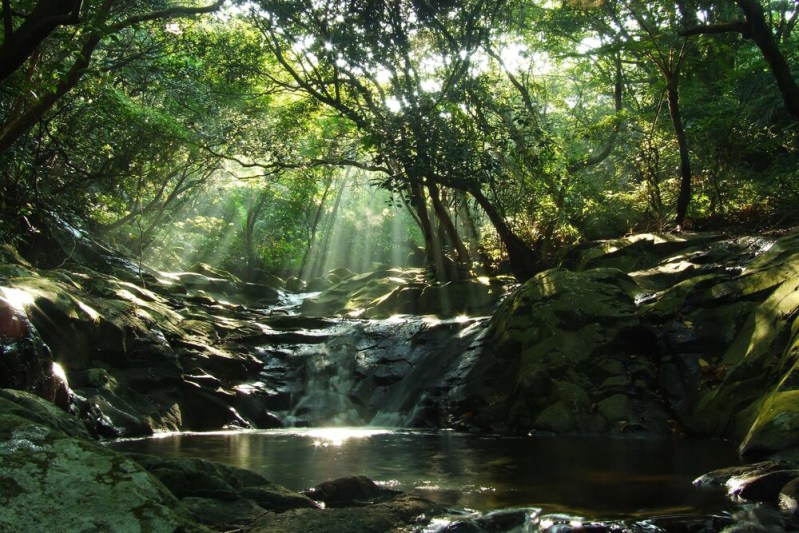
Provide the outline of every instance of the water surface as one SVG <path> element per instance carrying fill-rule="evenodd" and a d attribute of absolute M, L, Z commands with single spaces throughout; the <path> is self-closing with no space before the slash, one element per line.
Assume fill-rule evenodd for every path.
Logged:
<path fill-rule="evenodd" d="M 200 457 L 255 471 L 272 481 L 294 490 L 303 490 L 329 479 L 362 474 L 385 486 L 421 495 L 444 505 L 486 511 L 515 506 L 543 507 L 544 511 L 580 513 L 595 518 L 647 517 L 655 515 L 721 513 L 734 507 L 721 492 L 693 488 L 691 480 L 710 470 L 740 463 L 734 448 L 718 441 L 687 441 L 566 437 L 532 437 L 516 438 L 486 437 L 447 432 L 334 428 L 181 434 L 111 443 L 112 448 L 170 457 Z"/>

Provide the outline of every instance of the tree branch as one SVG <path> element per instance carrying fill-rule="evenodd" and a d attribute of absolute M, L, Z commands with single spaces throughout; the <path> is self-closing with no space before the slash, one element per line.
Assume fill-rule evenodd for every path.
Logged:
<path fill-rule="evenodd" d="M 201 7 L 178 6 L 139 15 L 134 15 L 113 25 L 109 26 L 108 30 L 112 33 L 131 26 L 144 22 L 163 19 L 191 16 L 215 12 L 221 8 L 225 0 L 217 0 L 216 2 L 207 6 Z"/>
<path fill-rule="evenodd" d="M 738 33 L 747 36 L 748 32 L 748 28 L 746 23 L 739 21 L 735 21 L 733 22 L 728 22 L 711 25 L 702 25 L 688 28 L 679 32 L 680 37 L 687 37 L 697 35 L 707 35 L 729 33 Z"/>
<path fill-rule="evenodd" d="M 8 41 L 12 38 L 13 30 L 13 20 L 12 9 L 10 4 L 10 0 L 2 0 L 3 17 L 4 37 L 4 42 Z"/>

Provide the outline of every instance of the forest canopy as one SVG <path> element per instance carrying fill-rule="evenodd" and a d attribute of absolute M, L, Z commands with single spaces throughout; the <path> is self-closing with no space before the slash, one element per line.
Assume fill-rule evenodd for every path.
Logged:
<path fill-rule="evenodd" d="M 3 0 L 0 54 L 0 239 L 25 243 L 48 213 L 64 218 L 158 266 L 180 269 L 202 260 L 252 280 L 268 275 L 315 277 L 336 266 L 364 272 L 375 264 L 425 265 L 432 278 L 444 281 L 487 272 L 507 272 L 522 280 L 557 261 L 565 245 L 632 232 L 795 225 L 799 195 L 799 48 L 796 34 L 799 6 L 792 0 L 642 2 L 635 0 L 227 0 Z"/>

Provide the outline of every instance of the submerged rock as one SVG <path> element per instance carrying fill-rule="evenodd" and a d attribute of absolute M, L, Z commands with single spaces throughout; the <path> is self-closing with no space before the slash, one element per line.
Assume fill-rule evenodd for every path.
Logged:
<path fill-rule="evenodd" d="M 387 499 L 401 493 L 398 491 L 381 487 L 377 485 L 371 480 L 363 476 L 352 476 L 324 482 L 306 491 L 305 495 L 314 500 L 322 502 L 327 506 L 340 507 L 344 506 L 361 505 Z"/>
<path fill-rule="evenodd" d="M 294 533 L 298 531 L 309 533 L 357 532 L 362 533 L 384 533 L 390 531 L 413 531 L 426 525 L 434 515 L 443 513 L 443 509 L 429 500 L 405 494 L 401 494 L 387 500 L 365 506 L 324 509 L 297 509 L 278 514 L 269 514 L 252 523 L 249 530 L 254 533 Z"/>

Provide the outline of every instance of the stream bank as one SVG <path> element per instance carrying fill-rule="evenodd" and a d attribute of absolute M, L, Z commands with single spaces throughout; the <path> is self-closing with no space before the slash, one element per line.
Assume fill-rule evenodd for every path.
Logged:
<path fill-rule="evenodd" d="M 247 283 L 203 265 L 182 273 L 157 273 L 108 250 L 80 230 L 56 220 L 20 249 L 2 248 L 0 318 L 2 388 L 30 391 L 80 418 L 56 416 L 33 399 L 9 390 L 5 411 L 3 478 L 6 509 L 31 509 L 33 494 L 50 489 L 14 484 L 20 468 L 46 473 L 53 458 L 81 457 L 76 450 L 85 450 L 115 480 L 118 464 L 126 478 L 152 484 L 139 461 L 94 448 L 91 439 L 145 436 L 155 432 L 315 425 L 341 423 L 460 429 L 472 434 L 597 435 L 648 438 L 729 438 L 749 457 L 767 457 L 779 452 L 790 461 L 799 422 L 794 373 L 797 339 L 799 232 L 733 239 L 722 235 L 638 236 L 587 245 L 571 251 L 559 268 L 543 272 L 517 289 L 508 278 L 482 279 L 435 287 L 426 285 L 420 271 L 388 269 L 357 275 L 345 271 L 313 284 L 324 291 L 299 298 L 280 285 Z M 176 493 L 154 487 L 142 489 L 135 516 L 162 517 L 173 529 L 196 523 L 198 507 L 174 513 Z M 400 511 L 381 499 L 379 510 L 403 522 L 412 511 L 430 517 L 436 504 L 399 499 Z M 766 499 L 774 503 L 795 476 L 784 474 L 779 488 Z M 41 450 L 46 460 L 23 459 Z M 78 470 L 69 484 L 86 482 Z M 258 504 L 251 512 L 275 512 Z M 54 360 L 64 373 L 51 371 Z"/>

